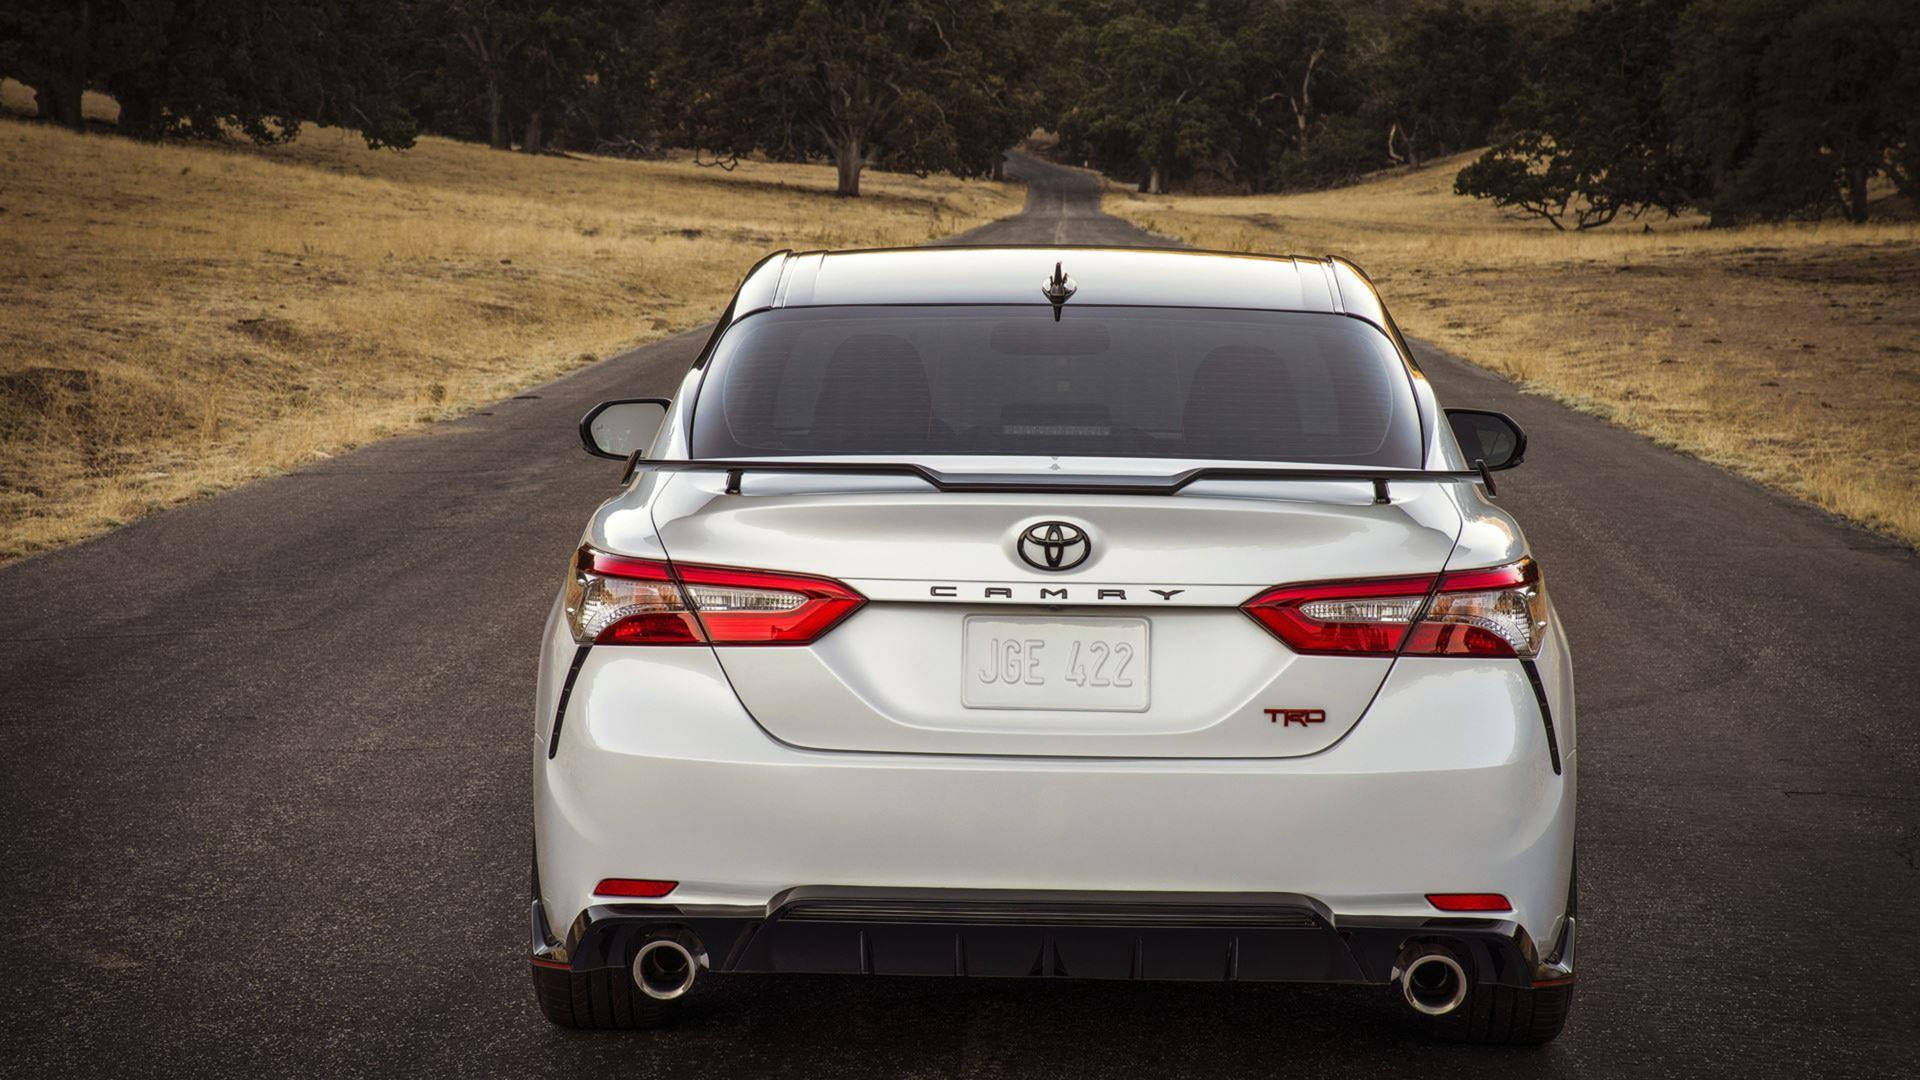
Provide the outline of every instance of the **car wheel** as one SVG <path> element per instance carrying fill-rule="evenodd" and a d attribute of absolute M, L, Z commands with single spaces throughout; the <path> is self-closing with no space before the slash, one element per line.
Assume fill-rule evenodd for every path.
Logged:
<path fill-rule="evenodd" d="M 534 989 L 543 1015 L 556 1026 L 581 1030 L 639 1030 L 662 1026 L 670 1020 L 678 1002 L 656 1000 L 639 991 L 625 969 L 604 969 L 581 973 L 532 964 Z"/>
<path fill-rule="evenodd" d="M 1467 1000 L 1454 1012 L 1429 1020 L 1429 1032 L 1442 1041 L 1487 1045 L 1540 1045 L 1552 1041 L 1561 1031 L 1569 1014 L 1574 987 L 1570 984 L 1532 988 L 1521 988 L 1484 984 L 1472 988 Z"/>

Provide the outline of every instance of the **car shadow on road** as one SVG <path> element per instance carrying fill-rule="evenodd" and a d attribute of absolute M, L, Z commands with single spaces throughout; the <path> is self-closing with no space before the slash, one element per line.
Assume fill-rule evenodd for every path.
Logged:
<path fill-rule="evenodd" d="M 1565 1042 L 1543 1049 L 1493 1049 L 1431 1043 L 1390 991 L 1378 988 L 792 976 L 776 978 L 711 978 L 670 1029 L 633 1036 L 554 1032 L 543 1059 L 557 1072 L 617 1063 L 629 1072 L 690 1077 L 808 1076 L 1037 1077 L 1203 1075 L 1212 1078 L 1320 1074 L 1328 1065 L 1354 1075 L 1377 1068 L 1393 1075 L 1553 1076 L 1566 1059 Z"/>

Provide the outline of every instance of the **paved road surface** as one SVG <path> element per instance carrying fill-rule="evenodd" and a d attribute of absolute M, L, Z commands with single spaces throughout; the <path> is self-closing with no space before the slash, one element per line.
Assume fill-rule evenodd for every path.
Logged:
<path fill-rule="evenodd" d="M 1909 551 L 1509 386 L 1429 349 L 1422 357 L 1447 402 L 1508 409 L 1533 435 L 1531 461 L 1500 485 L 1528 529 L 1570 629 L 1581 685 L 1582 982 L 1568 1033 L 1542 1052 L 1432 1047 L 1407 1029 L 1387 996 L 1353 989 L 1016 983 L 810 978 L 721 984 L 708 1006 L 671 1035 L 597 1036 L 550 1030 L 535 1013 L 524 967 L 529 784 L 525 737 L 539 624 L 587 511 L 612 490 L 617 467 L 579 454 L 573 424 L 595 399 L 668 392 L 700 341 L 692 332 L 595 366 L 470 417 L 235 491 L 0 572 L 0 921 L 0 1074 L 15 1075 L 587 1075 L 720 1077 L 1193 1075 L 1706 1076 L 1911 1075 L 1920 1049 L 1917 839 L 1920 816 L 1920 563 Z M 1033 189 L 1028 212 L 974 234 L 992 241 L 1141 242 L 1144 236 L 1098 213 L 1087 177 L 1022 160 Z"/>

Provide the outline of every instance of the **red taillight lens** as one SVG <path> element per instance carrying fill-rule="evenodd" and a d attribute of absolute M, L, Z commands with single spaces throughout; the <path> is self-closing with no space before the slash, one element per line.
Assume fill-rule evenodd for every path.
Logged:
<path fill-rule="evenodd" d="M 716 644 L 803 644 L 815 640 L 864 605 L 865 598 L 839 582 L 829 579 L 762 571 L 703 566 L 678 565 L 679 578 L 711 640 Z"/>
<path fill-rule="evenodd" d="M 1450 912 L 1504 912 L 1512 910 L 1511 905 L 1504 895 L 1495 893 L 1450 893 L 1446 894 L 1426 894 L 1427 901 L 1438 910 Z"/>
<path fill-rule="evenodd" d="M 672 645 L 705 643 L 736 645 L 806 644 L 816 639 L 865 604 L 864 596 L 831 579 L 764 571 L 702 566 L 674 566 L 664 561 L 612 555 L 583 547 L 576 555 L 565 604 L 575 639 L 578 643 Z"/>
<path fill-rule="evenodd" d="M 1243 606 L 1246 612 L 1298 653 L 1354 655 L 1391 655 L 1396 653 L 1433 584 L 1430 576 L 1281 586 L 1259 595 Z"/>
<path fill-rule="evenodd" d="M 666 896 L 677 887 L 677 882 L 651 879 L 632 879 L 610 878 L 601 880 L 592 891 L 598 895 L 638 898 L 658 898 Z"/>
<path fill-rule="evenodd" d="M 1309 654 L 1531 657 L 1537 654 L 1545 627 L 1545 602 L 1536 565 L 1529 558 L 1507 566 L 1447 573 L 1435 589 L 1433 577 L 1411 577 L 1281 586 L 1253 598 L 1243 609 L 1296 652 Z"/>

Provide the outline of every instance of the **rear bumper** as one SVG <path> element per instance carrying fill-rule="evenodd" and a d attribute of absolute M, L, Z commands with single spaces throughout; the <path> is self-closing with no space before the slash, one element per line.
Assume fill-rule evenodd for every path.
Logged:
<path fill-rule="evenodd" d="M 1534 979 L 1567 935 L 1577 768 L 1568 726 L 1562 729 L 1558 772 L 1533 687 L 1517 662 L 1409 658 L 1398 662 L 1362 721 L 1330 750 L 1298 758 L 1225 760 L 998 758 L 809 751 L 773 741 L 740 706 L 707 650 L 660 649 L 640 663 L 616 650 L 594 650 L 582 665 L 554 759 L 547 756 L 549 710 L 534 729 L 537 855 L 536 958 L 571 965 L 617 963 L 619 942 L 670 924 L 697 931 L 716 970 L 955 970 L 954 949 L 982 958 L 958 965 L 967 974 L 987 973 L 985 956 L 1012 955 L 991 973 L 1114 971 L 1159 939 L 1095 919 L 1067 937 L 1034 923 L 976 926 L 961 919 L 928 932 L 860 916 L 835 924 L 784 912 L 800 886 L 1033 896 L 1247 895 L 1295 897 L 1318 925 L 1180 926 L 1203 970 L 1224 972 L 1229 950 L 1243 959 L 1289 942 L 1275 963 L 1331 981 L 1383 981 L 1400 942 L 1420 933 L 1445 933 L 1470 944 L 1482 979 Z M 1424 898 L 1427 892 L 1501 892 L 1513 909 L 1493 919 L 1443 918 Z M 592 890 L 606 876 L 676 880 L 670 904 L 609 903 Z M 1556 723 L 1571 725 L 1571 686 L 1553 702 Z"/>
<path fill-rule="evenodd" d="M 595 906 L 580 914 L 564 942 L 550 938 L 538 898 L 533 905 L 534 964 L 577 971 L 626 967 L 643 941 L 668 936 L 690 945 L 710 971 L 723 972 L 1290 982 L 1385 984 L 1397 977 L 1398 962 L 1415 946 L 1441 946 L 1463 960 L 1475 982 L 1524 987 L 1572 981 L 1573 919 L 1566 919 L 1560 941 L 1544 957 L 1521 925 L 1510 920 L 1446 918 L 1340 918 L 1307 897 L 1284 894 L 1157 894 L 811 888 L 789 889 L 765 906 L 629 904 Z"/>

